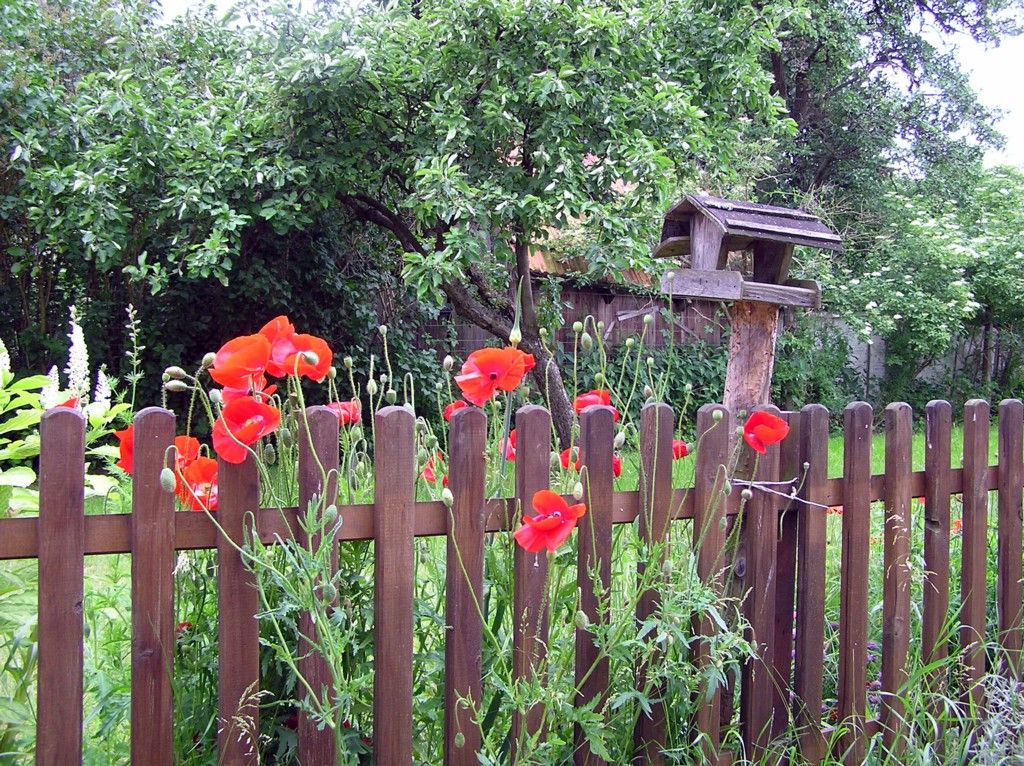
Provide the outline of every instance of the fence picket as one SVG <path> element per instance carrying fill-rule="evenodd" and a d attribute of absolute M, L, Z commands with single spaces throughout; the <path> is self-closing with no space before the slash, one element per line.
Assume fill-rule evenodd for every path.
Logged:
<path fill-rule="evenodd" d="M 482 735 L 474 720 L 480 716 L 476 707 L 462 707 L 458 699 L 469 699 L 477 707 L 482 701 L 481 678 L 482 625 L 485 522 L 484 511 L 486 434 L 487 420 L 483 410 L 468 408 L 452 414 L 450 429 L 450 487 L 454 500 L 448 514 L 446 590 L 445 685 L 445 718 L 444 761 L 447 766 L 476 766 Z"/>
<path fill-rule="evenodd" d="M 774 608 L 775 624 L 773 642 L 774 652 L 773 667 L 775 675 L 773 691 L 772 735 L 776 736 L 782 733 L 789 720 L 789 715 L 794 649 L 795 593 L 799 503 L 782 501 L 776 552 L 776 599 Z M 801 412 L 786 412 L 782 414 L 790 427 L 790 436 L 780 444 L 779 481 L 797 480 L 790 486 L 795 490 L 799 485 L 799 478 L 802 472 L 802 462 L 800 458 L 799 439 Z"/>
<path fill-rule="evenodd" d="M 704 583 L 712 584 L 717 590 L 721 590 L 726 514 L 726 468 L 729 458 L 732 419 L 729 410 L 719 405 L 705 404 L 697 412 L 697 448 L 693 491 L 694 504 L 693 545 L 696 551 L 698 575 Z M 705 759 L 710 763 L 716 763 L 720 755 L 720 734 L 721 690 L 717 690 L 709 699 L 699 701 L 695 721 Z M 705 615 L 695 618 L 695 633 L 700 636 L 713 636 L 715 628 L 710 616 Z M 693 661 L 699 666 L 707 662 L 710 650 L 707 641 L 700 641 L 697 646 Z"/>
<path fill-rule="evenodd" d="M 798 504 L 798 566 L 796 604 L 795 679 L 794 719 L 799 730 L 801 755 L 811 764 L 819 764 L 826 756 L 824 739 L 821 732 L 821 708 L 823 693 L 823 662 L 825 595 L 826 516 L 822 501 L 827 480 L 829 426 L 827 409 L 821 405 L 813 404 L 803 408 L 800 421 L 799 450 L 801 468 L 807 466 L 799 496 L 806 502 Z"/>
<path fill-rule="evenodd" d="M 746 663 L 742 679 L 741 702 L 741 729 L 751 757 L 756 761 L 765 751 L 772 734 L 773 690 L 776 681 L 773 669 L 776 591 L 776 550 L 778 534 L 778 513 L 780 498 L 764 490 L 753 488 L 753 494 L 747 502 L 742 527 L 742 549 L 737 561 L 736 576 L 743 581 L 746 594 L 744 607 L 752 638 L 756 640 L 758 657 Z M 778 480 L 780 448 L 778 444 L 769 446 L 756 462 L 755 482 L 773 483 Z M 775 407 L 764 408 L 775 415 L 781 414 Z"/>
<path fill-rule="evenodd" d="M 165 456 L 166 449 L 172 445 L 175 433 L 175 417 L 170 411 L 152 407 L 143 409 L 134 418 L 134 445 L 131 531 L 132 622 L 131 682 L 131 762 L 137 766 L 171 766 L 173 759 L 173 714 L 172 679 L 175 638 L 174 628 L 173 575 L 175 561 L 174 538 L 174 495 L 161 489 L 160 470 L 174 465 L 174 455 Z"/>
<path fill-rule="evenodd" d="M 219 762 L 225 766 L 255 766 L 258 760 L 259 713 L 258 697 L 260 676 L 258 598 L 253 574 L 245 565 L 242 554 L 234 546 L 244 546 L 247 528 L 252 534 L 259 501 L 259 476 L 255 459 L 249 454 L 242 464 L 232 464 L 220 459 L 218 469 L 219 496 L 216 517 L 224 533 L 217 536 L 218 586 L 218 732 Z"/>
<path fill-rule="evenodd" d="M 857 766 L 863 763 L 865 752 L 866 672 L 867 661 L 866 652 L 868 609 L 868 587 L 871 503 L 870 498 L 871 464 L 872 410 L 866 402 L 855 402 L 846 407 L 844 415 L 844 455 L 840 614 L 840 633 L 838 687 L 838 719 L 845 732 L 839 743 L 846 765 Z"/>
<path fill-rule="evenodd" d="M 1005 653 L 1006 670 L 1012 677 L 1019 677 L 1021 669 L 1020 658 L 1022 647 L 1021 611 L 1022 607 L 1022 485 L 1024 481 L 1024 454 L 1021 449 L 1024 438 L 1024 404 L 1018 399 L 1008 399 L 1001 402 L 999 412 L 998 481 L 998 592 L 999 639 Z"/>
<path fill-rule="evenodd" d="M 964 420 L 962 548 L 961 587 L 961 622 L 960 641 L 964 656 L 965 673 L 964 702 L 980 706 L 983 699 L 983 689 L 980 683 L 985 671 L 985 650 L 987 553 L 988 493 L 986 482 L 990 419 L 989 404 L 983 400 L 971 400 L 965 405 Z"/>
<path fill-rule="evenodd" d="M 329 498 L 333 502 L 337 496 L 337 473 L 339 462 L 339 424 L 337 415 L 323 405 L 305 408 L 297 439 L 299 449 L 298 462 L 299 514 L 304 517 L 315 498 Z M 300 640 L 299 645 L 299 670 L 319 700 L 323 709 L 329 706 L 328 698 L 333 696 L 331 671 L 324 657 L 314 649 L 318 640 L 318 628 L 309 614 L 303 614 L 299 621 Z M 301 766 L 335 763 L 337 759 L 336 745 L 333 730 L 301 708 L 298 715 L 298 759 Z M 302 544 L 316 549 L 322 544 L 318 535 L 309 541 L 300 526 L 297 532 Z M 331 556 L 331 573 L 336 572 L 338 563 L 336 546 Z"/>
<path fill-rule="evenodd" d="M 891 756 L 899 757 L 905 744 L 903 737 L 903 705 L 898 695 L 907 679 L 907 662 L 909 654 L 910 598 L 909 540 L 911 525 L 911 499 L 909 479 L 911 470 L 912 414 L 910 406 L 904 403 L 891 403 L 886 408 L 885 465 L 885 503 L 882 653 L 882 716 L 883 741 Z"/>
<path fill-rule="evenodd" d="M 43 414 L 40 427 L 39 503 L 38 668 L 36 763 L 42 766 L 63 766 L 82 762 L 83 631 L 84 557 L 85 417 L 79 410 L 70 408 L 53 408 Z"/>
<path fill-rule="evenodd" d="M 578 546 L 577 589 L 579 594 L 580 608 L 591 624 L 607 624 L 611 581 L 612 517 L 613 476 L 612 471 L 614 427 L 611 407 L 591 406 L 581 412 L 581 461 L 585 470 L 584 495 L 587 511 L 578 524 Z M 575 673 L 577 688 L 576 707 L 584 707 L 591 704 L 599 711 L 607 694 L 609 667 L 608 657 L 598 650 L 591 631 L 577 627 L 575 631 Z M 581 728 L 576 726 L 574 762 L 578 766 L 590 766 L 605 763 L 591 751 Z"/>
<path fill-rule="evenodd" d="M 412 762 L 413 638 L 415 555 L 414 551 L 416 463 L 414 432 L 415 419 L 411 412 L 401 406 L 389 406 L 378 411 L 375 416 L 376 447 L 374 461 L 375 488 L 374 599 L 374 755 L 376 763 L 406 766 Z"/>
<path fill-rule="evenodd" d="M 926 407 L 924 571 L 922 631 L 922 656 L 927 664 L 941 662 L 948 655 L 947 642 L 943 633 L 946 625 L 949 606 L 949 561 L 951 470 L 950 465 L 952 408 L 947 401 L 933 400 Z M 929 687 L 937 690 L 943 676 L 937 667 L 929 675 Z"/>
<path fill-rule="evenodd" d="M 650 403 L 641 409 L 640 445 L 640 492 L 639 535 L 649 550 L 658 545 L 667 545 L 672 511 L 673 430 L 674 422 L 672 409 L 664 403 Z M 667 743 L 667 737 L 664 704 L 660 698 L 664 692 L 663 688 L 651 689 L 652 702 L 649 714 L 640 711 L 635 730 L 635 763 L 659 766 L 665 761 L 662 752 Z M 653 588 L 642 593 L 637 605 L 637 622 L 642 624 L 657 611 L 660 601 L 658 590 Z M 637 689 L 646 689 L 646 664 L 637 670 Z M 644 577 L 645 569 L 642 563 L 638 565 L 638 577 Z M 657 662 L 657 650 L 653 650 L 651 662 Z M 661 559 L 665 558 L 666 552 L 663 548 Z"/>
<path fill-rule="evenodd" d="M 513 674 L 516 679 L 530 679 L 543 658 L 548 634 L 548 612 L 542 608 L 548 565 L 545 552 L 531 553 L 515 545 L 514 556 L 514 585 L 512 627 L 513 635 Z M 551 417 L 546 409 L 532 404 L 519 409 L 516 415 L 517 447 L 516 458 L 516 510 L 519 516 L 533 514 L 532 498 L 537 491 L 549 488 L 551 437 Z M 512 733 L 513 752 L 524 738 L 534 735 L 542 736 L 540 730 L 543 711 L 539 704 L 524 713 L 518 710 L 513 714 Z"/>

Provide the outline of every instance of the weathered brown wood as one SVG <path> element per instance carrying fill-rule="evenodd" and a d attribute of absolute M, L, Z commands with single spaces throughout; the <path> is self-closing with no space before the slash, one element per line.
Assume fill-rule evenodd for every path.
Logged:
<path fill-rule="evenodd" d="M 971 400 L 965 405 L 964 418 L 962 551 L 961 566 L 961 621 L 960 640 L 965 670 L 963 696 L 964 702 L 980 707 L 983 701 L 983 688 L 981 682 L 985 672 L 986 586 L 987 568 L 988 491 L 985 485 L 985 474 L 988 464 L 988 452 L 990 413 L 988 402 L 982 400 Z"/>
<path fill-rule="evenodd" d="M 910 635 L 910 567 L 909 553 L 911 520 L 909 477 L 911 467 L 912 415 L 910 406 L 904 403 L 894 403 L 886 407 L 885 473 L 886 479 L 882 645 L 882 701 L 881 720 L 884 744 L 890 756 L 899 758 L 906 746 L 903 721 L 904 709 L 900 695 L 908 676 L 907 669 Z"/>
<path fill-rule="evenodd" d="M 479 718 L 479 706 L 482 699 L 481 679 L 483 586 L 485 525 L 484 502 L 486 463 L 487 418 L 481 409 L 468 408 L 454 413 L 451 419 L 449 443 L 451 447 L 449 487 L 452 493 L 447 544 L 445 664 L 445 724 L 444 761 L 447 766 L 478 766 L 477 754 L 481 743 L 481 731 L 473 718 Z"/>
<path fill-rule="evenodd" d="M 36 729 L 36 764 L 43 766 L 63 766 L 82 762 L 84 544 L 85 416 L 76 408 L 53 408 L 44 413 L 40 423 L 39 503 L 40 507 L 39 528 L 41 532 L 38 571 L 38 683 Z"/>
<path fill-rule="evenodd" d="M 136 766 L 171 766 L 173 759 L 173 722 L 172 679 L 175 641 L 173 592 L 174 548 L 174 494 L 161 489 L 160 474 L 163 468 L 173 466 L 173 456 L 164 456 L 175 437 L 175 419 L 171 412 L 158 408 L 145 408 L 134 417 L 134 447 L 131 527 L 132 627 L 131 676 L 131 763 Z"/>
<path fill-rule="evenodd" d="M 732 421 L 729 411 L 719 405 L 705 404 L 697 412 L 697 444 L 695 470 L 695 483 L 692 493 L 694 511 L 693 546 L 697 553 L 697 573 L 703 582 L 712 584 L 718 590 L 722 588 L 725 538 L 725 511 L 727 503 L 727 482 Z M 713 763 L 720 757 L 720 727 L 721 691 L 717 690 L 709 699 L 702 689 L 694 723 L 705 759 Z M 694 618 L 694 632 L 700 636 L 712 636 L 716 628 L 709 615 L 701 615 Z M 699 667 L 709 661 L 710 647 L 706 640 L 697 644 L 693 662 Z M 740 491 L 733 491 L 730 496 L 739 499 Z"/>
<path fill-rule="evenodd" d="M 337 500 L 337 473 L 339 462 L 339 427 L 337 415 L 322 405 L 305 408 L 297 439 L 299 449 L 298 464 L 299 514 L 303 517 L 313 509 L 318 528 L 325 509 Z M 310 613 L 300 616 L 299 669 L 312 691 L 306 691 L 304 698 L 308 700 L 313 696 L 312 707 L 325 712 L 332 706 L 334 695 L 332 674 L 325 658 L 315 649 L 319 642 L 319 629 Z M 320 717 L 300 709 L 298 717 L 298 759 L 301 766 L 334 763 L 338 759 L 333 727 L 325 724 Z M 322 543 L 321 532 L 315 532 L 311 539 L 306 536 L 300 523 L 296 528 L 302 544 L 313 550 L 318 550 Z M 337 570 L 338 556 L 336 546 L 329 556 L 331 575 Z"/>
<path fill-rule="evenodd" d="M 732 411 L 751 410 L 756 406 L 768 402 L 773 367 L 778 326 L 778 305 L 741 300 L 733 305 L 731 316 L 732 329 L 729 344 L 729 359 L 727 369 L 723 404 Z"/>
<path fill-rule="evenodd" d="M 798 566 L 796 604 L 796 625 L 793 717 L 799 733 L 801 755 L 811 764 L 820 764 L 826 755 L 826 744 L 821 732 L 821 708 L 823 693 L 823 656 L 824 636 L 826 520 L 822 497 L 827 480 L 829 426 L 827 409 L 812 403 L 801 410 L 799 438 L 800 466 L 807 466 L 798 496 L 805 502 L 798 503 Z"/>
<path fill-rule="evenodd" d="M 788 277 L 790 265 L 794 248 L 793 244 L 773 241 L 759 241 L 755 240 L 751 247 L 753 258 L 753 282 L 780 285 L 784 283 Z"/>
<path fill-rule="evenodd" d="M 765 302 L 779 306 L 786 306 L 802 308 L 820 308 L 820 289 L 780 284 L 772 284 L 746 280 L 742 284 L 741 299 L 745 301 Z"/>
<path fill-rule="evenodd" d="M 776 599 L 774 608 L 773 669 L 775 674 L 772 686 L 773 696 L 772 737 L 777 736 L 783 732 L 789 721 L 790 698 L 792 689 L 792 673 L 794 641 L 796 569 L 799 503 L 782 501 L 776 551 Z M 797 479 L 792 486 L 795 491 L 803 472 L 800 451 L 800 412 L 787 412 L 782 414 L 790 426 L 790 435 L 780 444 L 780 460 L 779 481 Z"/>
<path fill-rule="evenodd" d="M 727 251 L 724 246 L 724 240 L 725 228 L 712 217 L 696 215 L 691 220 L 690 238 L 691 260 L 691 266 L 695 269 L 708 271 L 724 269 L 726 263 Z"/>
<path fill-rule="evenodd" d="M 772 735 L 773 689 L 776 680 L 773 669 L 774 651 L 773 645 L 776 597 L 776 554 L 780 498 L 755 486 L 747 503 L 741 531 L 742 545 L 734 563 L 734 574 L 742 582 L 746 597 L 744 605 L 751 640 L 756 642 L 757 658 L 747 662 L 743 673 L 741 703 L 741 729 L 745 743 L 753 760 L 757 761 L 765 752 Z M 766 454 L 760 455 L 756 463 L 755 482 L 773 483 L 778 480 L 780 445 L 768 446 Z M 776 408 L 768 408 L 773 414 L 780 415 Z"/>
<path fill-rule="evenodd" d="M 1013 677 L 1020 677 L 1022 641 L 1022 553 L 1022 489 L 1024 482 L 1024 405 L 1019 399 L 1007 399 L 1000 402 L 999 415 L 998 477 L 998 609 L 1000 642 L 1005 654 L 1005 670 Z"/>
<path fill-rule="evenodd" d="M 529 553 L 517 545 L 514 552 L 513 637 L 513 678 L 526 680 L 534 677 L 544 657 L 548 631 L 548 610 L 544 607 L 548 562 L 546 553 Z M 517 527 L 523 515 L 533 515 L 532 498 L 536 492 L 549 488 L 549 457 L 551 449 L 551 417 L 546 409 L 532 404 L 519 409 L 516 415 L 517 447 L 516 456 L 516 491 L 517 507 L 511 527 Z M 512 735 L 513 748 L 517 748 L 524 739 L 535 735 L 542 736 L 540 729 L 543 709 L 538 705 L 524 713 L 517 711 L 513 714 Z"/>
<path fill-rule="evenodd" d="M 246 566 L 242 554 L 237 548 L 244 546 L 247 533 L 252 536 L 255 513 L 259 506 L 259 485 L 258 468 L 252 455 L 248 455 L 242 464 L 233 464 L 220 460 L 218 467 L 218 496 L 217 519 L 227 537 L 218 534 L 218 734 L 219 762 L 227 766 L 255 766 L 258 760 L 260 659 L 259 654 L 259 623 L 255 616 L 260 610 L 254 575 Z"/>
<path fill-rule="evenodd" d="M 922 656 L 927 664 L 939 662 L 947 657 L 947 640 L 944 634 L 949 610 L 949 552 L 951 475 L 950 462 L 952 409 L 948 402 L 936 400 L 928 403 L 926 410 L 925 473 L 924 497 L 925 501 L 923 610 L 922 623 Z M 939 689 L 945 673 L 937 669 L 929 675 L 932 690 Z"/>
<path fill-rule="evenodd" d="M 379 410 L 375 416 L 376 447 L 374 460 L 376 537 L 374 547 L 374 758 L 378 764 L 412 764 L 413 634 L 415 566 L 414 535 L 416 464 L 414 436 L 415 417 L 404 407 L 391 406 Z"/>
<path fill-rule="evenodd" d="M 844 762 L 850 766 L 860 766 L 864 760 L 866 741 L 864 726 L 866 707 L 866 653 L 868 610 L 868 585 L 870 538 L 870 490 L 872 409 L 868 403 L 854 402 L 845 409 L 842 547 L 840 595 L 840 636 L 838 682 L 838 708 L 839 724 L 847 729 L 839 743 Z"/>
<path fill-rule="evenodd" d="M 579 595 L 579 608 L 591 625 L 608 624 L 611 582 L 613 477 L 612 470 L 614 427 L 611 407 L 591 406 L 581 412 L 580 458 L 583 466 L 584 501 L 588 511 L 578 523 L 578 547 L 577 588 Z M 575 633 L 575 674 L 577 689 L 576 706 L 601 710 L 608 693 L 609 658 L 599 650 L 592 632 L 577 626 Z M 577 766 L 593 766 L 605 762 L 592 752 L 582 729 L 576 726 L 574 762 Z"/>
<path fill-rule="evenodd" d="M 641 511 L 639 515 L 639 534 L 648 551 L 652 552 L 662 546 L 660 560 L 665 560 L 668 532 L 672 514 L 672 445 L 674 422 L 672 409 L 664 403 L 652 403 L 644 406 L 641 412 L 640 484 L 641 500 Z M 661 698 L 665 689 L 658 687 L 650 690 L 649 696 L 654 697 L 649 715 L 640 710 L 635 729 L 635 763 L 658 766 L 664 762 L 662 752 L 667 744 L 666 713 Z M 661 597 L 655 587 L 644 591 L 637 603 L 637 620 L 640 625 L 657 612 Z M 647 689 L 646 665 L 642 665 L 637 671 L 637 689 Z M 644 579 L 647 570 L 642 560 L 638 565 L 638 577 Z M 657 662 L 658 651 L 654 648 L 652 662 Z"/>
<path fill-rule="evenodd" d="M 689 236 L 675 236 L 666 238 L 656 246 L 652 254 L 653 258 L 679 258 L 689 255 L 691 250 L 691 240 Z"/>
<path fill-rule="evenodd" d="M 666 278 L 662 284 L 663 290 L 674 298 L 698 298 L 729 301 L 741 299 L 743 292 L 743 278 L 741 272 L 729 270 L 714 270 L 682 269 L 675 272 L 671 280 Z"/>

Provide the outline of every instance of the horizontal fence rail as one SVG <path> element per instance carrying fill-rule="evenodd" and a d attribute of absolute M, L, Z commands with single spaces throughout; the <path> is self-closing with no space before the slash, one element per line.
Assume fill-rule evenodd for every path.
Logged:
<path fill-rule="evenodd" d="M 843 477 L 828 478 L 828 412 L 818 404 L 785 416 L 792 435 L 757 464 L 756 485 L 740 518 L 741 491 L 728 485 L 723 467 L 737 439 L 731 414 L 716 404 L 701 407 L 693 487 L 671 486 L 673 412 L 666 404 L 647 404 L 640 417 L 639 489 L 616 493 L 609 468 L 615 429 L 608 407 L 583 410 L 580 449 L 589 508 L 579 527 L 578 566 L 583 623 L 576 628 L 577 706 L 599 705 L 611 695 L 607 662 L 598 655 L 588 627 L 607 621 L 613 524 L 638 522 L 638 534 L 651 545 L 666 540 L 672 520 L 691 519 L 698 577 L 718 589 L 728 568 L 744 587 L 744 611 L 759 653 L 746 670 L 735 703 L 716 694 L 700 703 L 693 728 L 709 762 L 727 763 L 735 755 L 721 751 L 722 711 L 736 704 L 747 754 L 760 754 L 791 718 L 798 726 L 800 751 L 813 764 L 825 759 L 832 732 L 822 715 L 827 511 L 842 506 L 837 715 L 844 724 L 837 745 L 847 764 L 863 761 L 869 737 L 879 733 L 890 751 L 898 752 L 906 733 L 897 693 L 906 681 L 911 642 L 920 640 L 925 662 L 945 657 L 950 588 L 960 587 L 959 641 L 966 665 L 958 690 L 966 710 L 982 710 L 985 663 L 989 492 L 996 491 L 997 637 L 1005 653 L 1002 672 L 1020 673 L 1024 404 L 1007 399 L 998 408 L 998 463 L 989 466 L 990 406 L 977 399 L 965 405 L 963 468 L 951 467 L 952 407 L 933 401 L 925 411 L 925 470 L 911 471 L 913 412 L 903 403 L 885 408 L 885 471 L 871 475 L 873 414 L 869 404 L 854 403 L 845 409 Z M 219 763 L 255 764 L 255 750 L 238 722 L 257 720 L 260 664 L 256 593 L 238 547 L 251 533 L 270 544 L 300 529 L 297 509 L 258 508 L 259 478 L 251 457 L 240 465 L 221 464 L 218 521 L 228 540 L 205 514 L 173 511 L 173 496 L 160 488 L 159 474 L 176 431 L 172 412 L 151 407 L 136 415 L 132 514 L 84 515 L 84 419 L 72 409 L 52 410 L 42 418 L 39 518 L 0 518 L 0 560 L 39 558 L 39 667 L 37 764 L 80 764 L 82 755 L 82 615 L 85 555 L 132 553 L 131 748 L 133 764 L 172 763 L 172 711 L 173 573 L 175 550 L 217 549 L 219 568 Z M 446 584 L 445 707 L 444 742 L 437 745 L 446 764 L 474 764 L 482 734 L 459 700 L 481 701 L 481 617 L 474 605 L 483 598 L 483 567 L 487 534 L 512 529 L 535 492 L 550 485 L 551 417 L 542 407 L 526 406 L 517 413 L 515 497 L 484 498 L 487 419 L 472 407 L 453 414 L 449 441 L 451 502 L 415 502 L 416 464 L 413 416 L 400 406 L 375 412 L 375 473 L 374 503 L 340 506 L 336 541 L 374 540 L 374 751 L 379 763 L 404 764 L 412 760 L 414 538 L 447 535 L 449 565 Z M 548 617 L 541 598 L 548 557 L 515 549 L 511 663 L 517 678 L 535 673 L 548 641 Z M 300 443 L 299 507 L 319 496 L 336 497 L 335 478 L 322 487 L 322 469 L 338 466 L 338 421 L 330 409 L 311 407 Z M 882 703 L 877 719 L 868 718 L 866 691 L 870 519 L 879 512 L 883 518 Z M 909 540 L 920 498 L 924 500 L 924 587 L 920 638 L 911 634 Z M 668 711 L 656 702 L 635 724 L 636 763 L 662 763 Z M 302 764 L 329 764 L 336 759 L 334 738 L 302 712 L 298 722 L 298 754 Z M 960 583 L 950 583 L 951 497 L 962 496 L 963 565 Z M 716 628 L 706 616 L 694 616 L 694 663 L 705 663 Z M 522 735 L 544 738 L 540 709 L 513 716 L 512 743 Z M 304 675 L 329 685 L 330 671 L 315 652 L 302 652 Z M 637 603 L 640 622 L 658 611 L 659 593 L 651 589 Z M 576 764 L 602 763 L 577 731 Z M 726 533 L 732 523 L 739 530 L 737 549 L 727 550 Z M 308 622 L 302 635 L 315 636 L 316 626 Z"/>

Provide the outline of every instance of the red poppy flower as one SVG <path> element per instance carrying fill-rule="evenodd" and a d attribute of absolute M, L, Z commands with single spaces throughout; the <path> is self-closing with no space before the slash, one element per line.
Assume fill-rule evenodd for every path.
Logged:
<path fill-rule="evenodd" d="M 318 382 L 323 380 L 328 374 L 333 358 L 332 351 L 324 340 L 318 337 L 306 334 L 295 334 L 286 337 L 281 336 L 274 342 L 267 368 L 271 374 L 282 376 L 295 375 L 306 377 Z M 316 357 L 316 364 L 310 364 L 303 355 L 307 352 L 312 352 Z"/>
<path fill-rule="evenodd" d="M 622 463 L 621 458 L 617 453 L 613 453 L 612 458 L 612 468 L 613 476 L 617 478 L 621 476 L 622 470 Z M 574 447 L 571 452 L 574 457 L 573 467 L 578 473 L 582 466 L 582 459 L 579 453 L 579 449 Z M 570 465 L 570 449 L 565 449 L 560 454 L 560 461 L 563 468 L 568 469 Z"/>
<path fill-rule="evenodd" d="M 221 391 L 224 404 L 241 397 L 252 396 L 258 399 L 263 400 L 269 399 L 277 390 L 277 385 L 267 385 L 267 380 L 264 373 L 253 377 L 247 386 L 238 388 L 225 386 Z"/>
<path fill-rule="evenodd" d="M 134 442 L 133 425 L 129 425 L 128 428 L 113 432 L 119 441 L 119 459 L 115 465 L 131 476 L 133 467 L 133 450 Z"/>
<path fill-rule="evenodd" d="M 435 457 L 439 463 L 444 460 L 444 456 L 442 452 L 438 451 L 434 456 L 429 457 L 422 471 L 421 475 L 425 481 L 434 485 L 437 481 L 437 476 L 435 470 Z M 442 486 L 448 487 L 448 478 L 446 474 L 441 476 Z"/>
<path fill-rule="evenodd" d="M 184 504 L 194 511 L 201 511 L 205 509 L 212 511 L 216 510 L 218 502 L 217 461 L 211 458 L 199 457 L 185 467 L 180 473 L 183 480 L 178 489 L 178 496 Z"/>
<path fill-rule="evenodd" d="M 358 399 L 354 399 L 346 402 L 332 402 L 327 405 L 328 409 L 332 410 L 337 416 L 341 426 L 356 424 L 361 422 L 361 403 Z"/>
<path fill-rule="evenodd" d="M 523 525 L 514 533 L 514 537 L 519 545 L 529 552 L 538 552 L 545 549 L 553 552 L 567 540 L 577 522 L 586 513 L 586 505 L 580 504 L 571 506 L 558 494 L 549 490 L 541 490 L 534 494 L 532 503 L 536 516 L 523 516 Z"/>
<path fill-rule="evenodd" d="M 577 396 L 574 401 L 573 405 L 574 409 L 577 414 L 581 413 L 584 408 L 591 406 L 606 406 L 611 407 L 613 414 L 613 421 L 617 422 L 620 418 L 620 413 L 611 404 L 610 395 L 609 391 L 601 389 L 596 389 Z"/>
<path fill-rule="evenodd" d="M 962 533 L 963 528 L 963 524 L 962 519 L 954 519 L 951 524 L 951 533 L 954 535 L 958 535 Z"/>
<path fill-rule="evenodd" d="M 215 452 L 226 461 L 234 464 L 243 463 L 248 452 L 244 445 L 252 445 L 261 438 L 273 432 L 280 425 L 281 416 L 280 411 L 276 408 L 258 401 L 250 396 L 231 401 L 225 406 L 213 429 L 213 444 Z"/>
<path fill-rule="evenodd" d="M 456 411 L 469 407 L 469 406 L 464 400 L 456 400 L 443 409 L 443 417 L 445 421 L 450 421 L 451 417 Z"/>
<path fill-rule="evenodd" d="M 762 411 L 758 411 L 751 414 L 744 426 L 743 431 L 744 439 L 753 450 L 761 454 L 766 453 L 767 447 L 781 441 L 788 435 L 789 425 L 782 419 L 770 413 Z"/>
<path fill-rule="evenodd" d="M 225 387 L 247 389 L 253 386 L 253 381 L 263 374 L 270 357 L 270 343 L 264 336 L 258 334 L 237 337 L 224 344 L 216 354 L 214 363 L 209 372 L 212 378 Z"/>
<path fill-rule="evenodd" d="M 183 621 L 178 623 L 176 631 L 178 635 L 180 635 L 190 630 L 194 627 L 192 623 L 188 621 Z"/>
<path fill-rule="evenodd" d="M 516 429 L 512 429 L 507 440 L 503 439 L 501 441 L 501 446 L 506 460 L 515 461 L 516 457 Z"/>
<path fill-rule="evenodd" d="M 455 381 L 468 401 L 478 406 L 483 406 L 499 389 L 508 392 L 515 390 L 519 385 L 524 377 L 535 365 L 534 357 L 515 348 L 484 348 L 471 353 L 461 368 L 461 374 L 455 377 Z"/>
<path fill-rule="evenodd" d="M 686 442 L 682 440 L 673 440 L 672 445 L 673 459 L 676 460 L 686 457 L 689 453 L 689 448 Z"/>
<path fill-rule="evenodd" d="M 80 401 L 80 397 L 75 396 L 70 398 L 64 402 L 60 404 L 56 405 L 56 407 L 63 408 L 78 409 Z"/>

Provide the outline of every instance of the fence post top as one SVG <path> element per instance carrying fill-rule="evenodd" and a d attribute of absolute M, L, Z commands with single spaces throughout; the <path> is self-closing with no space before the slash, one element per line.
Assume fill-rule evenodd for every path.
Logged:
<path fill-rule="evenodd" d="M 729 410 L 724 405 L 717 403 L 704 403 L 698 410 L 698 416 L 705 412 L 709 415 L 715 411 L 721 411 L 725 414 L 729 414 Z"/>
<path fill-rule="evenodd" d="M 389 405 L 378 410 L 375 415 L 375 419 L 378 424 L 383 425 L 390 423 L 397 424 L 402 423 L 405 419 L 412 423 L 416 417 L 407 409 L 403 406 L 399 405 Z"/>
<path fill-rule="evenodd" d="M 894 414 L 913 411 L 911 407 L 908 403 L 900 401 L 892 402 L 885 406 L 885 410 L 886 414 L 892 413 Z"/>
<path fill-rule="evenodd" d="M 550 417 L 549 411 L 544 406 L 533 404 L 526 404 L 516 410 L 516 416 L 528 416 L 526 417 L 535 416 L 534 413 L 541 412 Z"/>
<path fill-rule="evenodd" d="M 803 414 L 813 417 L 818 415 L 818 413 L 823 413 L 827 417 L 829 413 L 828 408 L 819 403 L 812 403 L 804 406 L 800 411 Z"/>
<path fill-rule="evenodd" d="M 151 421 L 158 422 L 161 420 L 174 420 L 175 416 L 173 411 L 160 407 L 151 406 L 144 408 L 136 413 L 133 419 L 133 424 L 140 424 L 146 421 Z"/>
<path fill-rule="evenodd" d="M 641 417 L 648 411 L 658 413 L 667 410 L 671 413 L 671 406 L 664 402 L 657 401 L 655 402 L 649 402 L 644 404 L 641 409 Z"/>
<path fill-rule="evenodd" d="M 472 406 L 459 409 L 453 412 L 449 420 L 452 429 L 464 422 L 468 424 L 474 420 L 479 419 L 486 422 L 487 414 L 481 409 L 475 406 Z"/>
<path fill-rule="evenodd" d="M 1018 410 L 1024 408 L 1024 402 L 1016 398 L 1006 398 L 1000 401 L 999 406 L 1000 410 L 1008 410 L 1013 409 Z"/>
<path fill-rule="evenodd" d="M 990 405 L 986 399 L 980 398 L 974 398 L 969 400 L 965 404 L 965 409 L 988 409 Z"/>
<path fill-rule="evenodd" d="M 859 415 L 863 416 L 866 413 L 870 418 L 873 414 L 873 409 L 870 403 L 862 401 L 855 401 L 846 405 L 844 412 L 848 415 Z"/>
<path fill-rule="evenodd" d="M 581 426 L 583 421 L 591 421 L 597 423 L 606 418 L 609 420 L 613 420 L 613 408 L 607 405 L 599 404 L 593 404 L 583 408 L 580 412 Z"/>
<path fill-rule="evenodd" d="M 85 423 L 86 420 L 84 412 L 77 408 L 67 407 L 52 407 L 45 410 L 41 418 L 41 423 L 52 422 L 59 422 L 71 418 L 81 423 Z"/>

